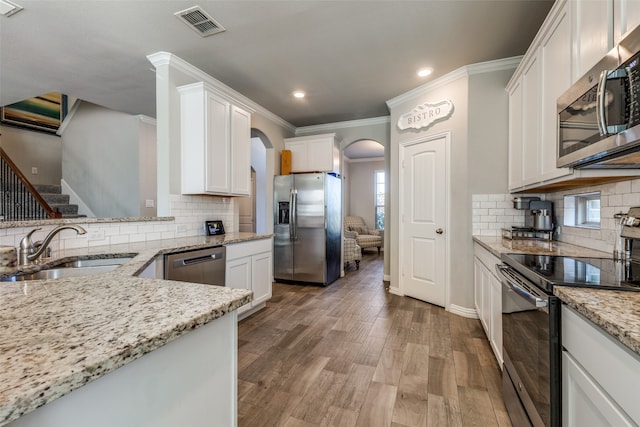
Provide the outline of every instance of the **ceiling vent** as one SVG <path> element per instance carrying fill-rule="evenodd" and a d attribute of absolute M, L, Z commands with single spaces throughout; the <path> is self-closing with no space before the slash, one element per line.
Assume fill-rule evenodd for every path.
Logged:
<path fill-rule="evenodd" d="M 217 22 L 206 12 L 199 6 L 196 6 L 177 12 L 174 15 L 180 19 L 192 29 L 203 37 L 210 36 L 225 31 L 225 28 Z"/>

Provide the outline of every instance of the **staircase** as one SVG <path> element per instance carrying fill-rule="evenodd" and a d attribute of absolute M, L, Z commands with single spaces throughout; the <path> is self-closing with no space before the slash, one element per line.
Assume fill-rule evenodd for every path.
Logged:
<path fill-rule="evenodd" d="M 38 191 L 45 201 L 55 210 L 61 213 L 63 218 L 76 218 L 85 215 L 78 215 L 78 206 L 74 204 L 69 203 L 70 196 L 66 194 L 62 194 L 61 187 L 60 185 L 45 184 L 34 184 L 34 188 Z"/>

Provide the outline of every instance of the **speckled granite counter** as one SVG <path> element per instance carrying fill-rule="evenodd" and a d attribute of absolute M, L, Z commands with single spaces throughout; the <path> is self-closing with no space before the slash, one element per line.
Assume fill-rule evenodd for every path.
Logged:
<path fill-rule="evenodd" d="M 554 292 L 562 301 L 573 308 L 633 351 L 640 355 L 640 292 L 628 292 L 605 290 L 598 290 L 570 287 L 555 287 Z"/>
<path fill-rule="evenodd" d="M 28 270 L 32 271 L 66 260 L 91 257 L 111 257 L 137 255 L 132 260 L 111 272 L 92 276 L 41 281 L 0 283 L 0 414 L 0 426 L 32 410 L 68 393 L 217 318 L 250 302 L 252 298 L 251 291 L 206 285 L 135 277 L 159 255 L 271 237 L 249 233 L 230 233 L 222 236 L 182 238 L 66 251 L 40 265 Z M 12 272 L 3 272 L 4 277 Z"/>
<path fill-rule="evenodd" d="M 609 258 L 613 255 L 608 253 L 552 240 L 550 248 L 549 242 L 541 240 L 512 240 L 514 241 L 503 240 L 502 237 L 482 236 L 473 236 L 473 240 L 494 254 L 498 258 L 504 253 L 516 253 L 550 255 L 558 255 L 578 257 L 586 257 Z"/>

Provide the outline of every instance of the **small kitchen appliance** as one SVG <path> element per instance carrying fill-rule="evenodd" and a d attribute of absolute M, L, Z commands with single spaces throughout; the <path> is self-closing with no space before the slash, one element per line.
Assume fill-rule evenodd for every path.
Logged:
<path fill-rule="evenodd" d="M 540 200 L 536 201 L 531 201 L 529 205 L 529 209 L 525 214 L 525 226 L 526 226 L 536 231 L 552 231 L 554 226 L 552 221 L 553 203 L 549 201 L 543 201 Z"/>
<path fill-rule="evenodd" d="M 561 305 L 559 299 L 553 295 L 553 287 L 558 286 L 568 286 L 625 291 L 640 292 L 640 207 L 633 207 L 621 220 L 623 246 L 629 249 L 629 255 L 623 261 L 610 258 L 587 258 L 563 256 L 524 254 L 502 254 L 503 264 L 495 266 L 502 280 L 502 315 L 503 337 L 503 397 L 514 426 L 561 426 L 562 408 L 560 309 Z"/>

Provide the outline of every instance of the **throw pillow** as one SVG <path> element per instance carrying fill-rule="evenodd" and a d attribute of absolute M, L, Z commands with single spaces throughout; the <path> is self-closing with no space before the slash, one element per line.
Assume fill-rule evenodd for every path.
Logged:
<path fill-rule="evenodd" d="M 355 231 L 359 234 L 363 235 L 367 235 L 370 234 L 367 226 L 362 226 L 360 227 L 354 227 L 354 231 Z"/>

